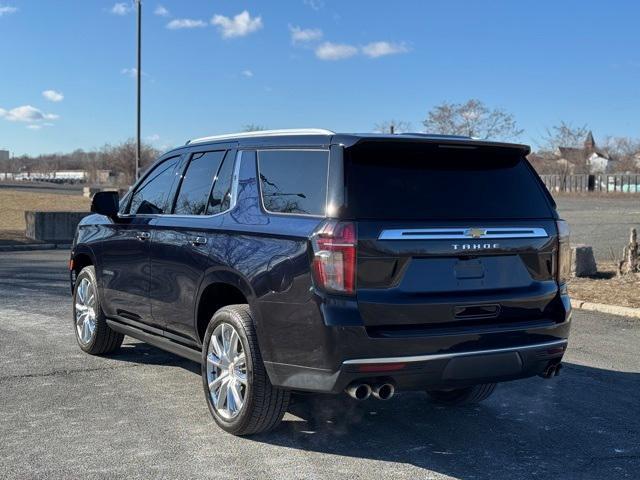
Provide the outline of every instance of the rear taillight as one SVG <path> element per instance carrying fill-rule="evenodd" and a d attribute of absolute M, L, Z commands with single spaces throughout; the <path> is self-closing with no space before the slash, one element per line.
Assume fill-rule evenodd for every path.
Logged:
<path fill-rule="evenodd" d="M 570 235 L 570 231 L 568 223 L 562 219 L 557 221 L 558 238 L 559 246 L 558 244 L 557 275 L 557 280 L 559 285 L 563 285 L 569 280 L 571 273 L 571 258 Z"/>
<path fill-rule="evenodd" d="M 356 262 L 356 250 L 357 238 L 355 224 L 351 222 L 341 222 L 334 220 L 329 220 L 321 226 L 311 239 L 312 243 L 314 256 L 313 261 L 313 273 L 317 286 L 329 292 L 345 294 L 355 294 Z"/>

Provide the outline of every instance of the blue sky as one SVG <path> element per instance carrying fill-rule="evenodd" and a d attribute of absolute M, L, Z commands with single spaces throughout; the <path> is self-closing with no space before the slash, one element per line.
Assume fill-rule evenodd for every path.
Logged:
<path fill-rule="evenodd" d="M 371 131 L 376 123 L 392 119 L 410 121 L 417 131 L 430 108 L 444 101 L 461 102 L 473 97 L 512 112 L 526 133 L 519 140 L 535 144 L 547 127 L 562 121 L 590 125 L 598 140 L 608 135 L 640 137 L 640 1 L 450 1 L 303 0 L 253 1 L 227 0 L 144 0 L 143 107 L 143 137 L 161 149 L 180 144 L 189 138 L 238 130 L 250 122 L 271 128 L 322 127 L 340 131 Z M 20 155 L 93 148 L 123 140 L 135 134 L 135 82 L 130 73 L 135 64 L 135 19 L 131 1 L 71 0 L 0 0 L 0 146 Z"/>

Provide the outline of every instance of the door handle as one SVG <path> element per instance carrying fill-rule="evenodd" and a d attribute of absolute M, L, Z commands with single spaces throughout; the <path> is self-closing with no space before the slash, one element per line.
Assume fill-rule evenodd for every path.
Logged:
<path fill-rule="evenodd" d="M 207 239 L 206 237 L 198 236 L 197 237 L 193 237 L 190 241 L 190 243 L 194 246 L 199 246 L 206 245 L 207 243 Z"/>
<path fill-rule="evenodd" d="M 140 232 L 136 234 L 136 238 L 139 240 L 144 241 L 149 239 L 151 235 L 149 232 Z"/>

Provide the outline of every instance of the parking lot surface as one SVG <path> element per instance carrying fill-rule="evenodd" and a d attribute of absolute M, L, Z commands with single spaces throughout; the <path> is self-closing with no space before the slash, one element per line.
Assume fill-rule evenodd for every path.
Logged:
<path fill-rule="evenodd" d="M 630 194 L 625 194 L 604 196 L 592 194 L 588 195 L 565 195 L 557 195 L 555 198 L 561 218 L 569 222 L 571 230 L 571 243 L 592 245 L 597 262 L 612 262 L 614 258 L 621 259 L 623 247 L 628 243 L 630 228 L 635 227 L 640 231 L 640 195 Z"/>
<path fill-rule="evenodd" d="M 536 378 L 501 385 L 491 399 L 473 408 L 449 409 L 433 406 L 422 393 L 401 393 L 386 403 L 372 400 L 357 404 L 344 398 L 299 397 L 281 427 L 272 433 L 239 439 L 216 429 L 205 404 L 197 365 L 128 338 L 120 351 L 109 357 L 90 357 L 77 348 L 72 328 L 70 297 L 65 268 L 68 252 L 0 253 L 0 478 L 136 478 L 367 479 L 378 478 L 409 479 L 443 478 L 476 479 L 560 478 L 567 479 L 640 478 L 640 320 L 575 311 L 572 338 L 561 376 L 550 381 Z"/>

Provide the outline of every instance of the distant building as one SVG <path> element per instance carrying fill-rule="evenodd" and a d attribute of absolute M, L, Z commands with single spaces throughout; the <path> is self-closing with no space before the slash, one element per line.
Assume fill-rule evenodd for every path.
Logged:
<path fill-rule="evenodd" d="M 10 158 L 10 152 L 7 150 L 0 150 L 0 161 L 8 161 Z"/>
<path fill-rule="evenodd" d="M 557 162 L 568 167 L 569 171 L 574 171 L 578 165 L 585 165 L 589 173 L 604 173 L 610 171 L 612 166 L 611 164 L 612 160 L 607 152 L 600 150 L 597 146 L 591 131 L 589 131 L 582 148 L 568 147 L 559 147 L 556 154 L 558 157 Z"/>

